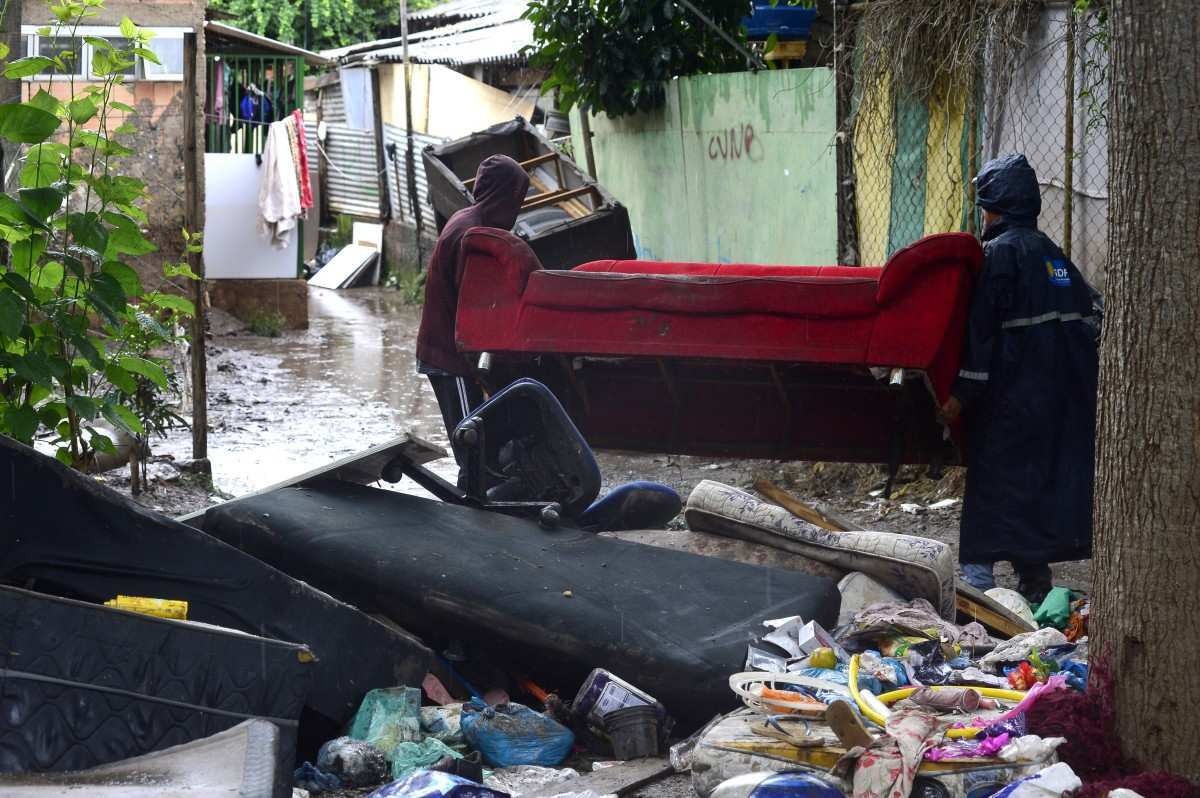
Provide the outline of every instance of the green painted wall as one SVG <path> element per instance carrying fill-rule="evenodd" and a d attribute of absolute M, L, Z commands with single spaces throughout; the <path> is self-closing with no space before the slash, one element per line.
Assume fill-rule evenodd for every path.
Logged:
<path fill-rule="evenodd" d="M 663 110 L 615 120 L 603 116 L 591 118 L 598 180 L 629 210 L 640 258 L 663 260 L 789 264 L 834 264 L 837 245 L 834 75 L 827 69 L 802 69 L 690 77 L 672 81 Z M 572 123 L 577 163 L 585 164 L 577 110 Z"/>

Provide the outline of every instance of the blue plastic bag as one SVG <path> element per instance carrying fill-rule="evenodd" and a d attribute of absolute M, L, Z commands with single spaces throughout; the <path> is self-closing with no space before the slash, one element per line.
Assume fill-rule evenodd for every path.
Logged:
<path fill-rule="evenodd" d="M 366 798 L 509 798 L 509 794 L 487 788 L 464 778 L 440 772 L 421 770 L 404 779 L 392 782 L 370 793 Z"/>
<path fill-rule="evenodd" d="M 474 701 L 464 706 L 461 724 L 464 737 L 470 746 L 480 752 L 487 763 L 496 767 L 507 767 L 525 765 L 556 767 L 566 759 L 574 743 L 574 735 L 570 730 L 548 717 L 518 703 L 503 704 L 493 707 L 484 707 L 479 703 Z"/>
<path fill-rule="evenodd" d="M 841 664 L 837 670 L 818 668 L 806 668 L 795 672 L 799 675 L 822 680 L 844 686 L 848 686 L 847 666 Z M 860 672 L 858 680 L 858 689 L 871 691 L 874 695 L 879 695 L 885 692 L 879 678 Z"/>

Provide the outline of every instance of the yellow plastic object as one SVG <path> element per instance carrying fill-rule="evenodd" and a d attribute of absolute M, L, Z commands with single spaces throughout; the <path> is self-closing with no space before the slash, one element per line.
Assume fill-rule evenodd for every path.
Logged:
<path fill-rule="evenodd" d="M 119 595 L 115 598 L 105 602 L 105 606 L 162 618 L 178 620 L 187 620 L 188 608 L 188 601 Z"/>
<path fill-rule="evenodd" d="M 932 690 L 955 689 L 961 689 L 968 687 L 978 692 L 984 697 L 1008 701 L 1019 702 L 1025 698 L 1026 693 L 1018 691 L 995 688 L 956 685 L 954 686 L 932 686 Z M 882 704 L 889 705 L 909 697 L 919 688 L 911 687 L 905 687 L 876 696 Z"/>
<path fill-rule="evenodd" d="M 837 659 L 836 655 L 831 648 L 823 647 L 814 650 L 810 655 L 809 666 L 813 668 L 817 668 L 833 670 L 837 667 Z"/>
<path fill-rule="evenodd" d="M 855 654 L 851 657 L 848 672 L 848 686 L 852 697 L 855 701 L 863 715 L 882 728 L 886 726 L 886 720 L 878 712 L 874 711 L 860 693 L 858 685 L 859 655 Z M 968 739 L 973 738 L 979 734 L 982 729 L 975 727 L 948 729 L 944 735 L 949 738 L 961 738 Z M 884 698 L 903 691 L 898 689 L 879 697 L 871 696 L 875 700 L 887 704 Z M 1011 693 L 1013 691 L 1001 691 L 988 688 L 989 692 Z M 990 695 L 983 693 L 989 697 L 1000 697 Z"/>

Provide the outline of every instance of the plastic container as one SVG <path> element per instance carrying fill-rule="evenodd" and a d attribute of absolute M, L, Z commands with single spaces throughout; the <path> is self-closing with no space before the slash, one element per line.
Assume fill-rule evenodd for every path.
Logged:
<path fill-rule="evenodd" d="M 605 729 L 611 741 L 616 759 L 623 761 L 657 756 L 659 751 L 659 728 L 658 719 L 654 707 L 646 705 L 638 705 L 617 710 L 608 714 L 605 719 Z"/>
<path fill-rule="evenodd" d="M 670 724 L 665 707 L 649 694 L 606 670 L 598 668 L 593 670 L 581 687 L 572 705 L 573 714 L 585 721 L 592 730 L 606 734 L 606 717 L 615 711 L 634 706 L 652 706 L 655 710 L 660 731 L 664 738 L 669 731 Z"/>

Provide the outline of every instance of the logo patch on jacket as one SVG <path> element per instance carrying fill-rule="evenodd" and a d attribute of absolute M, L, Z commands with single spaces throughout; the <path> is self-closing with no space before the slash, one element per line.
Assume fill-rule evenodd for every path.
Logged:
<path fill-rule="evenodd" d="M 1046 259 L 1045 264 L 1050 283 L 1056 286 L 1071 286 L 1071 281 L 1070 276 L 1066 261 L 1058 259 Z"/>

